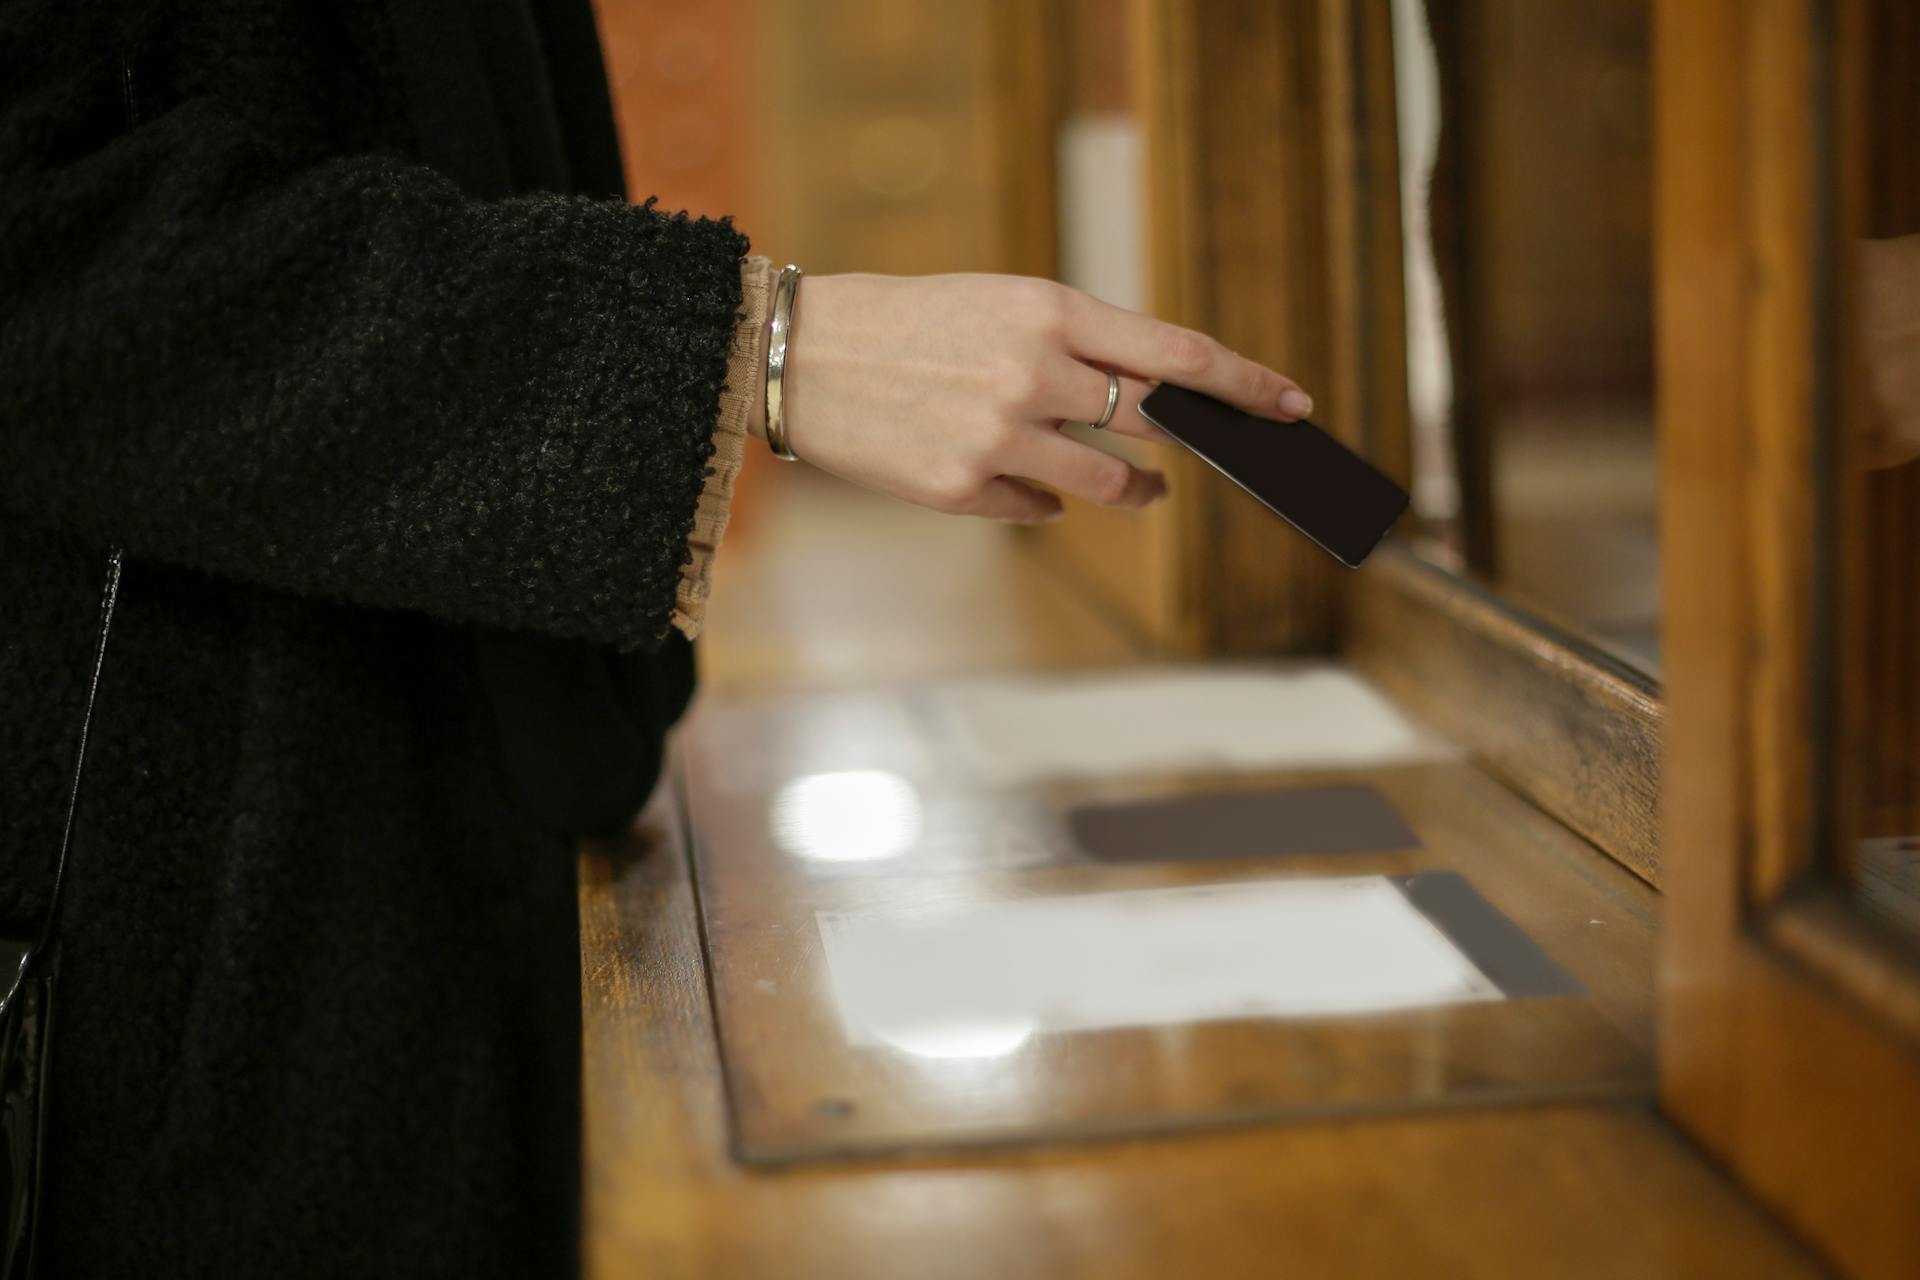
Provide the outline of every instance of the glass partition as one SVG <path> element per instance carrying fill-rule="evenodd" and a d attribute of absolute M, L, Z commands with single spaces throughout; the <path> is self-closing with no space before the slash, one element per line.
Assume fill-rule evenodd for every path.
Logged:
<path fill-rule="evenodd" d="M 1867 64 L 1843 75 L 1837 90 L 1859 104 L 1849 116 L 1864 122 L 1853 169 L 1842 167 L 1834 180 L 1856 184 L 1853 213 L 1843 192 L 1825 324 L 1838 353 L 1831 389 L 1838 410 L 1829 435 L 1833 458 L 1828 515 L 1832 536 L 1830 639 L 1825 655 L 1838 741 L 1831 768 L 1835 846 L 1855 898 L 1872 920 L 1920 944 L 1920 166 L 1907 125 L 1920 113 L 1920 17 L 1909 6 L 1882 1 L 1868 6 Z"/>
<path fill-rule="evenodd" d="M 1391 0 L 1392 64 L 1398 135 L 1409 404 L 1415 504 L 1427 552 L 1476 574 L 1526 605 L 1559 617 L 1649 672 L 1658 663 L 1657 471 L 1652 399 L 1650 11 L 1646 0 L 1601 0 L 1579 5 L 1541 5 L 1522 0 Z"/>

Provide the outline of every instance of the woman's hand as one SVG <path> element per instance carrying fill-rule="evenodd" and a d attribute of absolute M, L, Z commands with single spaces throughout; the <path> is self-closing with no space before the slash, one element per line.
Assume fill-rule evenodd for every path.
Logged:
<path fill-rule="evenodd" d="M 857 483 L 945 512 L 1036 524 L 1059 516 L 1061 501 L 1028 480 L 1108 506 L 1141 507 L 1165 495 L 1165 478 L 1060 433 L 1061 421 L 1096 421 L 1106 405 L 1109 369 L 1121 375 L 1120 398 L 1108 430 L 1151 440 L 1165 437 L 1135 411 L 1154 379 L 1176 382 L 1266 417 L 1291 420 L 1311 411 L 1311 402 L 1292 380 L 1229 351 L 1210 337 L 1113 306 L 1069 287 L 1035 278 L 982 273 L 917 277 L 849 274 L 803 277 L 796 295 L 783 384 L 784 420 L 789 445 L 799 458 Z"/>

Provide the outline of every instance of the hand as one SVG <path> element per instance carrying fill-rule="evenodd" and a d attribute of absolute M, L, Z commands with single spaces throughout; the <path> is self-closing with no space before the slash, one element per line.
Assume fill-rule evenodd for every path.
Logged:
<path fill-rule="evenodd" d="M 1893 239 L 1861 241 L 1858 246 L 1858 296 L 1860 300 L 1860 340 L 1867 383 L 1866 436 L 1861 445 L 1868 466 L 1892 467 L 1920 458 L 1920 234 Z"/>
<path fill-rule="evenodd" d="M 1109 368 L 1121 375 L 1120 400 L 1107 430 L 1144 439 L 1166 439 L 1136 411 L 1152 380 L 1168 380 L 1215 396 L 1258 415 L 1292 421 L 1310 411 L 1312 403 L 1293 381 L 1229 351 L 1210 337 L 1107 304 L 1066 286 L 1035 278 L 983 273 L 919 277 L 849 274 L 803 277 L 797 292 L 782 390 L 788 443 L 799 458 L 844 478 L 939 511 L 1025 523 L 1041 523 L 1061 514 L 1060 500 L 1027 480 L 1110 507 L 1141 507 L 1165 495 L 1165 478 L 1060 433 L 1061 421 L 1096 421 L 1106 405 Z"/>

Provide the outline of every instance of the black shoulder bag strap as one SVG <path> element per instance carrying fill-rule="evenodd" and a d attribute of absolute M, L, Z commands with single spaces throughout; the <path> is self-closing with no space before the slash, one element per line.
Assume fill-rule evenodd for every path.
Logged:
<path fill-rule="evenodd" d="M 24 940 L 0 939 L 0 983 L 7 984 L 0 1000 L 0 1179 L 0 1203 L 6 1215 L 0 1240 L 0 1280 L 26 1280 L 34 1274 L 47 1113 L 47 1073 L 59 955 L 56 926 L 83 777 L 91 723 L 120 582 L 123 553 L 116 547 L 109 556 L 93 663 L 88 682 L 60 843 L 44 917 L 35 936 Z"/>
<path fill-rule="evenodd" d="M 83 778 L 89 737 L 123 566 L 123 548 L 113 547 L 109 553 L 93 662 L 88 681 L 61 837 L 44 915 L 37 933 L 27 940 L 0 938 L 0 1102 L 0 1224 L 0 1280 L 30 1280 L 36 1274 L 41 1233 L 38 1228 L 43 1188 L 43 1162 L 48 1114 L 48 1072 L 59 961 L 57 924 Z M 130 131 L 139 121 L 131 50 L 123 48 L 120 57 L 126 125 Z"/>

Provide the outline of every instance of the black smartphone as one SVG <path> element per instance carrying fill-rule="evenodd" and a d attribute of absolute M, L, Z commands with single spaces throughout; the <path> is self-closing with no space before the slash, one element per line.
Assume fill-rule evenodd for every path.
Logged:
<path fill-rule="evenodd" d="M 1141 414 L 1349 567 L 1359 566 L 1409 505 L 1409 494 L 1379 470 L 1308 420 L 1284 422 L 1254 416 L 1202 393 L 1163 383 L 1150 392 L 1139 406 Z"/>

